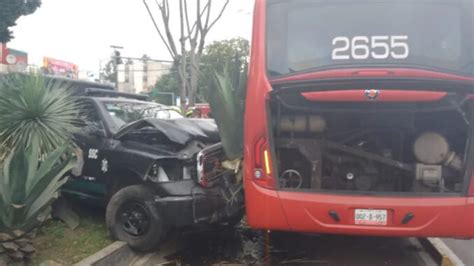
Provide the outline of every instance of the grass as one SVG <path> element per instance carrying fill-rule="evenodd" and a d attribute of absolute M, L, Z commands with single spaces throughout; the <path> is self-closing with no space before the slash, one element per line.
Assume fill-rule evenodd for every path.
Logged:
<path fill-rule="evenodd" d="M 37 251 L 30 265 L 38 265 L 44 261 L 51 260 L 66 265 L 70 265 L 76 263 L 93 254 L 112 243 L 108 235 L 104 220 L 104 210 L 87 206 L 78 206 L 74 205 L 73 209 L 78 213 L 81 218 L 79 227 L 74 230 L 70 229 L 67 225 L 60 221 L 56 220 L 49 220 L 42 226 L 33 242 Z"/>

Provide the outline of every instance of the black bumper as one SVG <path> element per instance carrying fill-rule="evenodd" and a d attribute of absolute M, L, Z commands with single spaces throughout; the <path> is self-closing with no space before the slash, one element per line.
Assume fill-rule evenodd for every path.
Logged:
<path fill-rule="evenodd" d="M 157 207 L 163 215 L 166 224 L 175 227 L 181 227 L 205 223 L 206 224 L 221 223 L 242 214 L 244 203 L 243 191 L 237 186 L 218 187 L 207 189 L 201 187 L 194 183 L 191 187 L 188 181 L 180 181 L 166 184 L 165 189 L 161 184 L 159 190 L 166 190 L 168 195 L 161 197 L 156 196 L 155 201 Z M 179 191 L 179 193 L 172 193 Z"/>

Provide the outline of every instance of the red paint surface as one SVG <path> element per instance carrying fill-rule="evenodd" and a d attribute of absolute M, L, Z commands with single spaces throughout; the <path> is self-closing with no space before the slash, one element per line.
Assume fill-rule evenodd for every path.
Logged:
<path fill-rule="evenodd" d="M 430 236 L 449 237 L 474 238 L 474 197 L 402 197 L 345 195 L 291 192 L 278 191 L 270 188 L 265 188 L 257 184 L 253 176 L 256 165 L 256 144 L 262 137 L 268 139 L 267 132 L 267 117 L 265 105 L 268 94 L 271 90 L 271 86 L 266 74 L 265 45 L 265 0 L 256 0 L 250 64 L 247 93 L 244 127 L 244 179 L 247 219 L 250 226 L 261 229 L 322 233 L 388 236 L 416 236 L 425 237 Z M 294 81 L 300 81 L 316 79 L 358 77 L 396 77 L 427 78 L 440 79 L 473 83 L 474 78 L 465 77 L 422 70 L 404 69 L 368 69 L 362 70 L 358 69 L 346 70 L 325 71 L 272 80 L 272 84 Z M 389 213 L 388 226 L 367 226 L 354 224 L 354 212 L 355 208 L 368 209 L 386 209 Z M 408 212 L 412 212 L 415 216 L 408 224 L 404 225 L 400 222 Z M 331 210 L 337 212 L 341 219 L 340 223 L 335 221 L 327 214 Z M 443 95 L 421 92 L 427 98 L 434 99 Z M 391 99 L 395 99 L 406 96 L 392 94 Z"/>
<path fill-rule="evenodd" d="M 471 174 L 471 182 L 468 188 L 468 195 L 472 197 L 474 197 L 474 170 Z"/>
<path fill-rule="evenodd" d="M 390 78 L 416 78 L 433 79 L 474 83 L 474 77 L 469 77 L 450 74 L 431 71 L 418 69 L 396 68 L 377 69 L 373 68 L 366 68 L 364 69 L 345 69 L 327 70 L 290 76 L 280 78 L 272 79 L 272 84 L 279 84 L 288 82 L 292 82 L 308 80 L 344 78 L 375 78 L 379 77 Z"/>
<path fill-rule="evenodd" d="M 325 102 L 363 102 L 367 101 L 372 102 L 427 102 L 438 101 L 448 94 L 444 92 L 416 91 L 398 90 L 379 90 L 379 95 L 373 100 L 369 99 L 365 94 L 364 88 L 359 90 L 328 91 L 311 92 L 301 93 L 307 100 Z"/>

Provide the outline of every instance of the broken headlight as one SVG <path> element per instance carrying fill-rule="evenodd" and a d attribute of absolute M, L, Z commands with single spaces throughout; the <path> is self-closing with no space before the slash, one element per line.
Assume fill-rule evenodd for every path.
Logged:
<path fill-rule="evenodd" d="M 168 176 L 165 171 L 158 163 L 154 163 L 150 169 L 148 173 L 148 179 L 153 182 L 168 182 L 170 181 Z"/>
<path fill-rule="evenodd" d="M 224 157 L 224 152 L 220 143 L 208 147 L 199 152 L 197 156 L 197 180 L 199 184 L 205 187 L 209 187 L 214 179 L 218 176 L 220 172 L 222 172 L 221 162 Z"/>

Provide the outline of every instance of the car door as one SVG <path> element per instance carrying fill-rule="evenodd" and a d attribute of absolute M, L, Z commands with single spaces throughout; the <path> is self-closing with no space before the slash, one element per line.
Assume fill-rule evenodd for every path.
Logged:
<path fill-rule="evenodd" d="M 81 99 L 80 104 L 81 108 L 80 115 L 82 121 L 80 131 L 74 135 L 74 141 L 79 146 L 82 151 L 82 156 L 83 164 L 79 176 L 73 177 L 65 188 L 65 191 L 79 196 L 83 198 L 93 198 L 102 199 L 105 194 L 105 183 L 104 178 L 105 174 L 108 170 L 108 163 L 102 154 L 105 153 L 107 142 L 107 134 L 105 129 L 105 125 L 102 121 L 98 107 L 91 99 Z"/>

